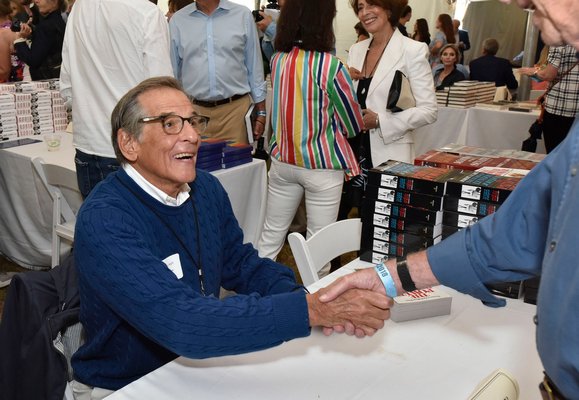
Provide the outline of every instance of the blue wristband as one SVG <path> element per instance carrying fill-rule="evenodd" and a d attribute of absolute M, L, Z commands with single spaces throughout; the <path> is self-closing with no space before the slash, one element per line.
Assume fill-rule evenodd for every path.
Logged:
<path fill-rule="evenodd" d="M 383 284 L 385 288 L 386 293 L 389 297 L 393 298 L 397 296 L 397 291 L 392 277 L 385 265 L 383 261 L 382 263 L 375 265 L 375 269 Z"/>

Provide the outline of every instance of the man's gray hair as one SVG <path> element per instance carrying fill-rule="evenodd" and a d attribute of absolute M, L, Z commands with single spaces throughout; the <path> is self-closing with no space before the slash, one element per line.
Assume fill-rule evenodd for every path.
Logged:
<path fill-rule="evenodd" d="M 175 78 L 168 76 L 163 76 L 146 79 L 130 90 L 119 100 L 114 109 L 111 116 L 111 125 L 112 129 L 111 136 L 112 145 L 117 159 L 121 164 L 127 162 L 119 147 L 117 135 L 119 130 L 122 129 L 130 135 L 139 140 L 142 130 L 142 124 L 138 121 L 145 117 L 144 112 L 138 99 L 140 95 L 153 90 L 165 88 L 175 89 L 182 92 L 189 98 L 181 85 Z"/>

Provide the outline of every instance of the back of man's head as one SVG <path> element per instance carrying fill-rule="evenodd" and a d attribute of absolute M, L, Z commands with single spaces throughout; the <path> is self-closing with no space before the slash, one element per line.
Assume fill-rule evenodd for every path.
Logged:
<path fill-rule="evenodd" d="M 483 54 L 488 55 L 492 55 L 492 56 L 496 55 L 499 49 L 499 44 L 497 40 L 493 38 L 488 38 L 483 41 Z"/>

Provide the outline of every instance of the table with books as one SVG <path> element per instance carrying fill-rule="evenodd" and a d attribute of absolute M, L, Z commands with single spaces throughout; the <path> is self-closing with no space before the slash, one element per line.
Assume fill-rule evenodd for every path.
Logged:
<path fill-rule="evenodd" d="M 330 399 L 334 400 L 394 398 L 451 399 L 466 399 L 480 382 L 494 370 L 502 368 L 518 381 L 521 399 L 532 400 L 541 399 L 536 386 L 542 378 L 542 368 L 535 346 L 533 317 L 535 313 L 535 306 L 507 298 L 507 307 L 497 309 L 486 307 L 479 301 L 448 288 L 440 288 L 452 297 L 451 314 L 402 322 L 387 321 L 384 328 L 372 337 L 361 339 L 340 334 L 325 337 L 319 329 L 313 329 L 310 337 L 293 340 L 273 348 L 253 353 L 200 360 L 181 357 L 152 372 L 110 396 L 110 400 L 136 399 L 148 400 L 188 398 L 233 399 L 249 400 L 260 399 Z M 348 272 L 373 265 L 356 259 L 308 288 L 313 292 Z"/>
<path fill-rule="evenodd" d="M 498 149 L 520 149 L 522 143 L 529 135 L 528 130 L 538 116 L 538 110 L 526 103 L 508 103 L 498 104 L 492 102 L 492 96 L 482 97 L 473 96 L 470 101 L 458 96 L 458 100 L 448 101 L 449 97 L 458 91 L 467 89 L 460 87 L 461 82 L 457 82 L 449 91 L 437 92 L 438 106 L 438 120 L 434 123 L 417 129 L 414 134 L 415 142 L 415 153 L 420 154 L 448 143 L 452 143 Z M 537 153 L 545 153 L 544 143 L 541 139 L 538 143 Z M 485 82 L 476 82 L 483 87 L 479 90 L 485 91 Z M 465 85 L 474 81 L 464 81 Z"/>
<path fill-rule="evenodd" d="M 26 139 L 38 139 L 37 143 L 8 148 L 0 149 L 0 252 L 24 267 L 50 266 L 52 217 L 52 200 L 39 178 L 32 168 L 31 159 L 40 156 L 47 162 L 58 164 L 75 170 L 72 134 L 63 133 L 60 150 L 50 152 L 40 136 L 32 136 Z M 266 165 L 264 161 L 247 159 L 245 149 L 236 149 L 228 156 L 227 163 L 233 166 L 239 164 L 230 169 L 217 169 L 210 163 L 206 164 L 220 181 L 228 193 L 235 214 L 244 232 L 244 240 L 255 244 L 260 235 L 265 214 L 265 205 L 267 189 Z"/>

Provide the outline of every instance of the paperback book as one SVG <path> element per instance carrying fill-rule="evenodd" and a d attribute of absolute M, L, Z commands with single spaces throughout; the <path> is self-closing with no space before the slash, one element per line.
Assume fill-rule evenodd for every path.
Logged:
<path fill-rule="evenodd" d="M 405 205 L 409 205 L 434 211 L 438 211 L 442 210 L 442 197 L 416 193 L 407 191 L 368 185 L 366 189 L 366 196 L 373 199 Z"/>
<path fill-rule="evenodd" d="M 472 171 L 473 172 L 464 172 L 460 174 L 449 178 L 446 184 L 446 195 L 456 197 L 473 200 L 479 200 L 497 203 L 503 203 L 521 180 L 521 178 L 501 176 Z"/>
<path fill-rule="evenodd" d="M 363 201 L 362 212 L 363 217 L 367 213 L 369 215 L 378 214 L 404 220 L 427 225 L 436 225 L 442 223 L 442 211 L 435 211 L 409 206 L 397 204 L 365 198 Z"/>

